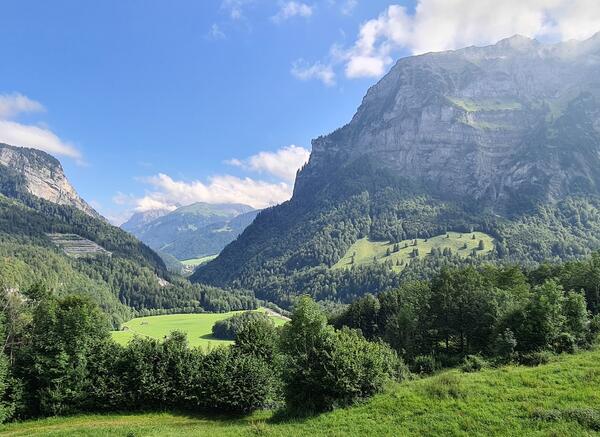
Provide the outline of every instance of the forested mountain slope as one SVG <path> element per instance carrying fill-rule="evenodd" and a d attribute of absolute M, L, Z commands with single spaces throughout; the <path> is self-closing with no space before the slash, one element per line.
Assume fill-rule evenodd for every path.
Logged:
<path fill-rule="evenodd" d="M 4 289 L 19 292 L 42 284 L 60 294 L 85 293 L 93 297 L 110 316 L 114 326 L 138 312 L 145 314 L 154 309 L 185 311 L 220 310 L 255 308 L 257 304 L 251 292 L 226 292 L 214 288 L 194 285 L 185 280 L 169 274 L 162 260 L 154 251 L 131 235 L 75 204 L 47 200 L 34 194 L 29 187 L 30 180 L 46 180 L 49 186 L 55 185 L 50 175 L 61 175 L 60 180 L 66 181 L 60 163 L 45 153 L 36 150 L 11 147 L 10 152 L 17 157 L 6 165 L 0 163 L 0 284 Z M 11 162 L 24 162 L 37 162 L 37 167 L 12 166 Z M 71 199 L 81 199 L 71 186 Z M 65 248 L 69 240 L 72 251 Z"/>
<path fill-rule="evenodd" d="M 260 213 L 254 223 L 215 260 L 200 268 L 193 277 L 193 281 L 248 287 L 272 299 L 288 300 L 288 295 L 303 292 L 345 301 L 362 288 L 363 292 L 385 289 L 402 279 L 379 266 L 335 273 L 329 270 L 359 238 L 395 242 L 413 238 L 426 238 L 450 231 L 487 233 L 495 239 L 495 250 L 487 257 L 532 262 L 581 256 L 600 246 L 600 105 L 600 34 L 588 40 L 545 45 L 518 35 L 493 45 L 403 58 L 368 92 L 351 122 L 329 135 L 314 140 L 310 161 L 298 174 L 292 200 Z M 410 277 L 426 275 L 427 271 L 459 260 L 434 255 L 410 264 L 401 274 Z M 466 262 L 479 263 L 482 258 L 473 258 Z"/>

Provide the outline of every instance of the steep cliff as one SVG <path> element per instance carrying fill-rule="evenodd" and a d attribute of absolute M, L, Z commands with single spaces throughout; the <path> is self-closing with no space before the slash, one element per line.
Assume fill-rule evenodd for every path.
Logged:
<path fill-rule="evenodd" d="M 297 180 L 295 194 L 310 192 L 315 184 L 321 184 L 328 168 L 338 168 L 356 160 L 373 159 L 382 168 L 427 187 L 427 191 L 448 198 L 456 197 L 474 199 L 507 213 L 515 213 L 516 202 L 526 194 L 528 199 L 554 201 L 574 193 L 598 193 L 600 186 L 600 34 L 586 41 L 545 45 L 519 35 L 502 41 L 493 46 L 429 54 L 401 59 L 382 80 L 369 90 L 352 121 L 341 129 L 314 141 L 310 161 Z"/>
<path fill-rule="evenodd" d="M 81 198 L 65 176 L 62 166 L 58 160 L 43 151 L 27 148 L 16 147 L 0 143 L 0 165 L 4 166 L 15 172 L 23 178 L 23 188 L 27 193 L 60 205 L 72 206 L 95 218 L 104 219 L 86 202 Z"/>

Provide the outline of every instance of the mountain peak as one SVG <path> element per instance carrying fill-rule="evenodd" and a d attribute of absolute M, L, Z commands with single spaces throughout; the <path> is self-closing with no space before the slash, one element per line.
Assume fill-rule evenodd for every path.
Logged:
<path fill-rule="evenodd" d="M 22 187 L 27 193 L 57 204 L 72 206 L 93 217 L 105 220 L 102 216 L 98 213 L 86 202 L 81 198 L 65 176 L 62 166 L 57 159 L 45 152 L 35 149 L 18 147 L 0 143 L 0 172 L 3 168 L 15 173 L 22 178 Z"/>

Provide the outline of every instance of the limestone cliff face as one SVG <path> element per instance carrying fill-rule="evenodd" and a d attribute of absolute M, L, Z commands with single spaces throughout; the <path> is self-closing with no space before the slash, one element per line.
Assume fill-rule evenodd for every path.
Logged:
<path fill-rule="evenodd" d="M 28 193 L 54 203 L 72 206 L 93 217 L 104 220 L 102 216 L 80 197 L 66 177 L 59 161 L 45 152 L 34 149 L 16 147 L 0 143 L 0 165 L 8 167 L 23 177 L 25 188 Z"/>
<path fill-rule="evenodd" d="M 473 198 L 501 210 L 523 193 L 544 201 L 552 201 L 577 192 L 600 194 L 600 34 L 586 41 L 545 45 L 524 37 L 516 36 L 487 47 L 474 47 L 401 59 L 383 79 L 369 90 L 352 121 L 331 134 L 314 140 L 310 161 L 296 179 L 295 196 L 309 193 L 328 171 L 365 158 L 401 177 L 417 181 L 427 186 L 429 191 L 447 197 Z"/>

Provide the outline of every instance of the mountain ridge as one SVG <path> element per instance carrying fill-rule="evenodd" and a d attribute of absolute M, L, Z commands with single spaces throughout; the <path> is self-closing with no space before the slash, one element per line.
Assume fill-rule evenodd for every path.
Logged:
<path fill-rule="evenodd" d="M 188 205 L 182 206 L 173 211 L 156 211 L 157 216 L 143 221 L 140 215 L 135 215 L 121 227 L 145 242 L 156 251 L 170 255 L 180 260 L 184 260 L 217 254 L 230 242 L 237 237 L 254 218 L 258 212 L 248 205 L 229 203 L 213 204 L 202 202 L 198 202 Z"/>

